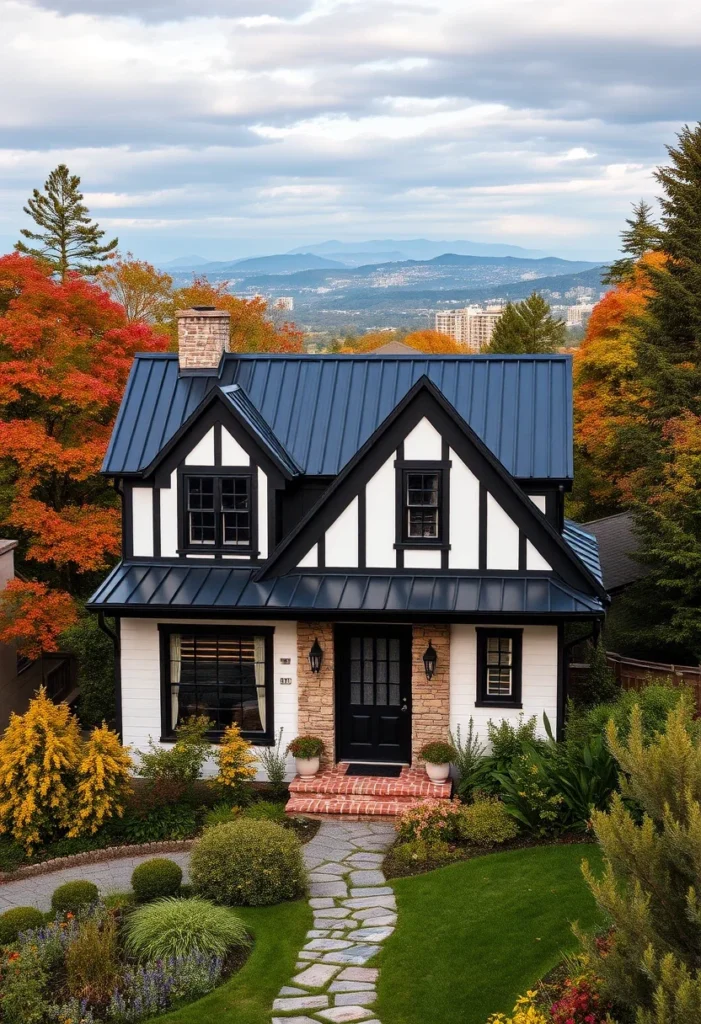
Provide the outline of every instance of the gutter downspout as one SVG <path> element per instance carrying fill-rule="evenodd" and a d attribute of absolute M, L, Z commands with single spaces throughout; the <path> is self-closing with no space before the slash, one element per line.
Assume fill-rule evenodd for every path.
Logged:
<path fill-rule="evenodd" d="M 121 656 L 119 632 L 119 617 L 115 617 L 115 621 L 116 631 L 110 628 L 105 621 L 104 611 L 98 611 L 98 625 L 101 631 L 111 639 L 113 644 L 115 664 L 114 670 L 115 682 L 115 722 L 116 730 L 121 741 L 123 737 L 122 734 L 122 705 L 121 682 Z"/>

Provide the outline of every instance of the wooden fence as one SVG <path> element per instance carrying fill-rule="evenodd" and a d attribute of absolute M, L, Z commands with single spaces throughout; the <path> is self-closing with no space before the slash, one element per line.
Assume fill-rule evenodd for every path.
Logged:
<path fill-rule="evenodd" d="M 695 695 L 697 711 L 701 716 L 701 666 L 691 666 L 654 662 L 624 657 L 612 652 L 607 652 L 607 661 L 612 670 L 619 685 L 626 690 L 639 690 L 653 682 L 666 680 L 677 686 L 688 686 Z M 570 664 L 570 678 L 574 680 L 582 679 L 586 674 L 589 666 L 580 662 Z"/>

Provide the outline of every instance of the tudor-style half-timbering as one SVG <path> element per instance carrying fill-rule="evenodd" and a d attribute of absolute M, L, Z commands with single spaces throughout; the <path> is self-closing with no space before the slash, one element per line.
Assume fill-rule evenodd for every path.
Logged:
<path fill-rule="evenodd" d="M 233 416 L 225 423 L 212 415 L 216 406 L 155 465 L 145 483 L 128 481 L 124 483 L 125 555 L 134 559 L 173 558 L 258 564 L 264 561 L 275 544 L 275 490 L 284 487 L 284 477 L 263 448 L 256 445 L 237 424 Z"/>

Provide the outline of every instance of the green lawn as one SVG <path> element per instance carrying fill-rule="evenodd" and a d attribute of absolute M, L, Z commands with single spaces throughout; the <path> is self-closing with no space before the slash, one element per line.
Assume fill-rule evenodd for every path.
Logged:
<path fill-rule="evenodd" d="M 245 922 L 255 937 L 255 945 L 244 967 L 229 981 L 203 999 L 156 1019 L 163 1024 L 263 1024 L 270 1024 L 272 1002 L 282 985 L 288 984 L 293 975 L 298 952 L 304 944 L 306 931 L 311 927 L 312 917 L 311 910 L 303 900 L 264 908 L 237 908 L 236 912 Z"/>
<path fill-rule="evenodd" d="M 490 1013 L 511 1010 L 516 998 L 559 961 L 561 954 L 578 946 L 569 926 L 576 920 L 587 929 L 599 923 L 594 902 L 583 880 L 579 866 L 585 856 L 596 869 L 601 864 L 598 848 L 592 845 L 539 847 L 488 855 L 411 878 L 397 879 L 393 883 L 398 902 L 398 927 L 381 954 L 377 1014 L 384 1024 L 485 1024 Z"/>

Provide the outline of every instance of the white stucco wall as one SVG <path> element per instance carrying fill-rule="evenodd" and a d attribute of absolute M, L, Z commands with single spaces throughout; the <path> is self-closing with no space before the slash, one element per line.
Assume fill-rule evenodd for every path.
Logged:
<path fill-rule="evenodd" d="M 178 511 L 177 488 L 177 473 L 175 469 L 171 475 L 171 488 L 160 488 L 161 535 L 161 557 L 172 557 L 177 556 L 178 540 Z"/>
<path fill-rule="evenodd" d="M 396 481 L 394 463 L 396 459 L 396 452 L 390 457 L 366 484 L 366 564 L 368 568 L 394 568 L 396 564 L 396 554 L 394 546 L 396 530 L 395 511 L 395 501 Z"/>
<path fill-rule="evenodd" d="M 231 434 L 226 427 L 222 425 L 221 429 L 222 439 L 222 450 L 221 454 L 222 462 L 222 466 L 237 467 L 250 465 L 250 457 L 243 447 L 239 443 Z"/>
<path fill-rule="evenodd" d="M 325 563 L 327 567 L 358 567 L 359 530 L 358 511 L 358 499 L 356 496 L 325 533 Z"/>
<path fill-rule="evenodd" d="M 161 703 L 159 622 L 171 622 L 186 627 L 186 621 L 124 618 L 120 622 L 123 738 L 125 745 L 131 745 L 134 750 L 148 750 L 149 736 L 158 743 L 161 731 Z M 276 737 L 283 726 L 283 749 L 297 734 L 297 622 L 282 621 L 274 623 L 257 620 L 229 623 L 238 626 L 275 625 L 273 646 L 274 652 L 273 676 L 274 694 L 274 714 Z M 207 775 L 216 774 L 214 761 L 208 761 L 205 771 Z M 294 760 L 288 758 L 288 774 L 291 779 L 294 773 Z M 292 679 L 291 685 L 281 684 L 283 678 Z M 280 663 L 282 658 L 290 658 L 290 665 Z M 259 772 L 258 777 L 262 782 L 265 778 L 264 773 Z M 206 624 L 198 619 L 196 625 Z M 211 625 L 226 624 L 219 621 Z"/>
<path fill-rule="evenodd" d="M 417 460 L 436 461 L 442 459 L 442 437 L 430 421 L 424 417 L 404 439 L 404 460 Z"/>
<path fill-rule="evenodd" d="M 149 557 L 154 555 L 153 513 L 153 489 L 149 487 L 134 487 L 132 491 L 132 543 L 134 556 Z"/>
<path fill-rule="evenodd" d="M 214 427 L 212 427 L 192 449 L 185 458 L 185 463 L 189 465 L 210 467 L 215 465 Z"/>
<path fill-rule="evenodd" d="M 521 712 L 517 709 L 475 707 L 476 693 L 476 663 L 477 651 L 476 630 L 474 625 L 455 624 L 451 628 L 450 700 L 451 730 L 454 734 L 459 723 L 463 739 L 467 732 L 470 717 L 472 717 L 481 742 L 486 745 L 488 719 L 497 722 L 502 718 L 516 723 Z M 525 720 L 533 715 L 537 716 L 538 734 L 544 737 L 543 712 L 547 714 L 554 731 L 557 715 L 557 626 L 526 625 L 523 630 L 522 667 L 522 710 Z M 490 625 L 503 628 L 503 623 L 495 622 Z"/>
<path fill-rule="evenodd" d="M 450 478 L 450 540 L 449 565 L 450 569 L 479 569 L 479 480 L 451 448 L 449 455 L 451 463 Z"/>
<path fill-rule="evenodd" d="M 492 570 L 500 569 L 511 570 L 519 569 L 519 528 L 508 515 L 490 493 L 487 499 L 487 569 Z"/>

